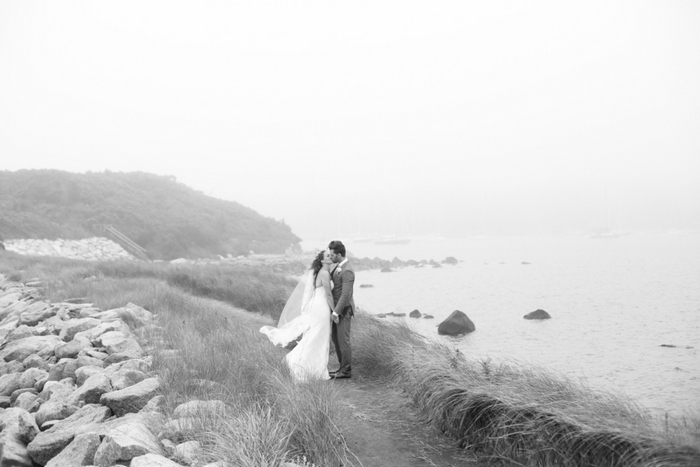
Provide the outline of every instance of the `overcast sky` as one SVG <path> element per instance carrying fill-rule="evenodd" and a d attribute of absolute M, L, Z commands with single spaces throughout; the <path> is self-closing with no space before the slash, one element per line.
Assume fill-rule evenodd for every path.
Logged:
<path fill-rule="evenodd" d="M 700 229 L 700 1 L 505 2 L 170 2 L 25 2 L 0 0 L 0 170 L 52 168 L 70 171 L 142 171 L 173 176 L 186 185 L 218 198 L 237 201 L 269 217 L 285 220 L 304 239 L 354 234 L 457 235 L 479 232 L 581 232 L 608 226 L 626 229 Z"/>

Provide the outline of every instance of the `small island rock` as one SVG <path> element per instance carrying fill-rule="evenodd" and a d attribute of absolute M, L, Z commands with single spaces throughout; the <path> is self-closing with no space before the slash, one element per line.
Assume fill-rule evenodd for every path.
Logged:
<path fill-rule="evenodd" d="M 524 314 L 524 319 L 534 320 L 537 319 L 539 320 L 544 319 L 551 319 L 551 317 L 547 311 L 540 309 L 538 309 L 536 310 L 525 315 Z"/>
<path fill-rule="evenodd" d="M 443 335 L 450 335 L 452 336 L 466 334 L 475 331 L 475 326 L 465 313 L 459 310 L 455 310 L 442 322 L 438 325 L 438 334 Z"/>
<path fill-rule="evenodd" d="M 420 311 L 416 309 L 409 313 L 409 317 L 414 318 L 420 318 L 422 315 Z"/>

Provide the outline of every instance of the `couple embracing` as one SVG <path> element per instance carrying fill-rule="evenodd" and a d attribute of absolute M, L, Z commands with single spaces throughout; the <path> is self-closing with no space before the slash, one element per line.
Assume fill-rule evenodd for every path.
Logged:
<path fill-rule="evenodd" d="M 260 329 L 275 345 L 287 346 L 301 335 L 301 341 L 286 355 L 285 360 L 295 380 L 304 381 L 310 379 L 343 379 L 351 377 L 351 352 L 350 338 L 351 324 L 355 309 L 353 294 L 355 274 L 346 256 L 345 246 L 339 241 L 331 241 L 327 250 L 319 252 L 313 261 L 310 268 L 302 278 L 287 302 L 281 315 L 277 327 L 265 326 Z M 328 372 L 329 352 L 330 344 L 329 340 L 333 341 L 340 366 L 337 371 Z"/>

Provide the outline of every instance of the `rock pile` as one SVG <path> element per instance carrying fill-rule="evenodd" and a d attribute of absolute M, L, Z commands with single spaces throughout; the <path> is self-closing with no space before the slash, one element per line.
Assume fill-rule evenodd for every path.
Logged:
<path fill-rule="evenodd" d="M 4 241 L 5 249 L 22 255 L 66 257 L 66 258 L 82 260 L 98 260 L 105 261 L 116 260 L 135 259 L 118 244 L 106 238 L 97 237 L 74 240 L 56 239 L 58 240 L 36 239 L 17 239 Z"/>
<path fill-rule="evenodd" d="M 83 465 L 179 466 L 172 458 L 187 464 L 195 458 L 199 445 L 191 441 L 179 444 L 154 434 L 150 428 L 175 423 L 187 412 L 187 407 L 177 409 L 173 420 L 167 421 L 162 412 L 164 397 L 159 394 L 160 382 L 151 369 L 152 359 L 140 344 L 136 334 L 158 336 L 150 311 L 130 303 L 126 307 L 103 311 L 88 304 L 52 303 L 39 299 L 39 282 L 18 283 L 10 281 L 0 274 L 0 414 L 0 465 L 63 467 Z"/>

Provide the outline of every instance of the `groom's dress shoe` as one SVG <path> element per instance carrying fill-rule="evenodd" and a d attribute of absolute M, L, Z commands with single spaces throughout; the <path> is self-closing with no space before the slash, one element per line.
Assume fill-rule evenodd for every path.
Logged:
<path fill-rule="evenodd" d="M 351 378 L 351 374 L 346 372 L 335 372 L 332 376 L 333 379 L 347 379 Z"/>

